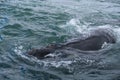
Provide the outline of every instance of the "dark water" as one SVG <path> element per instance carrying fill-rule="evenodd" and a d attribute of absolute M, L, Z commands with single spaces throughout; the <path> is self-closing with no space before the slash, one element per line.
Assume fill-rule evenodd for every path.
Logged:
<path fill-rule="evenodd" d="M 0 80 L 120 80 L 120 0 L 0 0 Z M 79 35 L 83 33 L 87 33 L 89 29 L 93 28 L 97 28 L 100 27 L 107 28 L 111 28 L 114 30 L 114 34 L 116 34 L 117 42 L 116 44 L 112 45 L 111 49 L 110 50 L 103 54 L 92 54 L 88 55 L 84 54 L 77 54 L 77 51 L 65 51 L 65 52 L 74 54 L 70 56 L 65 58 L 56 57 L 58 58 L 51 59 L 39 60 L 33 57 L 25 55 L 25 52 L 32 48 L 38 48 L 43 47 L 51 43 L 57 43 L 64 42 L 69 39 L 78 37 Z M 61 53 L 59 50 L 57 53 Z"/>

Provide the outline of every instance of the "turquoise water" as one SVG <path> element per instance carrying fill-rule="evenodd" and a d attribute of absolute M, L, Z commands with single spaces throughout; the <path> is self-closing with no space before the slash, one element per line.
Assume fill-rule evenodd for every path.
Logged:
<path fill-rule="evenodd" d="M 0 80 L 120 80 L 120 0 L 1 0 L 0 3 Z M 74 54 L 66 58 L 59 58 L 59 57 L 52 59 L 39 60 L 31 56 L 26 55 L 25 52 L 31 49 L 32 48 L 40 48 L 52 43 L 61 43 L 73 38 L 79 37 L 82 35 L 81 34 L 89 32 L 89 29 L 93 28 L 97 28 L 99 27 L 108 28 L 112 28 L 114 31 L 114 33 L 117 37 L 117 43 L 113 45 L 111 49 L 105 53 L 103 54 L 96 54 L 92 55 L 80 54 L 78 55 L 76 51 L 64 51 L 68 53 L 72 53 Z M 61 51 L 56 52 L 61 54 Z"/>

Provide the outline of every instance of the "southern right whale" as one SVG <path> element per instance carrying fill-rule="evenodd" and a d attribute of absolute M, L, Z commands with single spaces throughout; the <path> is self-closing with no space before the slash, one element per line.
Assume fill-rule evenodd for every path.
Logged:
<path fill-rule="evenodd" d="M 92 30 L 94 31 L 90 32 L 91 35 L 83 39 L 78 39 L 74 41 L 74 40 L 70 42 L 67 42 L 59 44 L 52 44 L 40 49 L 33 49 L 27 52 L 27 54 L 34 56 L 40 59 L 45 58 L 45 56 L 56 51 L 56 50 L 68 48 L 70 47 L 71 48 L 80 50 L 84 52 L 89 51 L 95 51 L 100 50 L 103 44 L 105 43 L 112 44 L 116 43 L 116 39 L 115 35 L 114 35 L 112 30 L 111 29 L 108 31 L 104 29 L 95 29 L 97 30 Z M 109 32 L 110 30 L 110 34 Z"/>

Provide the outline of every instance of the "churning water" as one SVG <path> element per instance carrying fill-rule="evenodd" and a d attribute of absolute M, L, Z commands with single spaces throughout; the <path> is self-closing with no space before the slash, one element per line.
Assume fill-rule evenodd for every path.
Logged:
<path fill-rule="evenodd" d="M 120 80 L 120 0 L 0 0 L 0 80 Z M 76 51 L 73 50 L 69 51 L 64 50 L 64 52 L 72 54 L 68 57 L 63 58 L 61 57 L 57 57 L 53 59 L 51 59 L 39 60 L 34 57 L 26 55 L 25 52 L 31 49 L 32 48 L 40 48 L 45 46 L 51 43 L 61 43 L 73 38 L 81 37 L 81 34 L 88 33 L 90 28 L 97 28 L 100 27 L 107 28 L 111 28 L 113 29 L 117 39 L 117 43 L 113 45 L 112 46 L 110 50 L 102 54 L 81 54 Z M 57 51 L 56 54 L 58 53 L 62 53 L 62 51 Z"/>

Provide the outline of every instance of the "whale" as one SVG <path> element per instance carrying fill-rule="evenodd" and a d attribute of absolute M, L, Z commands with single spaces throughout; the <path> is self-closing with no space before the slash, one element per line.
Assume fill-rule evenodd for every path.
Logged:
<path fill-rule="evenodd" d="M 96 51 L 101 50 L 103 45 L 103 44 L 107 43 L 105 44 L 114 44 L 116 43 L 116 39 L 115 35 L 114 35 L 112 30 L 110 29 L 111 30 L 103 29 L 97 29 L 93 30 L 89 33 L 92 34 L 87 37 L 82 39 L 77 38 L 79 39 L 77 39 L 69 42 L 66 42 L 58 44 L 51 44 L 43 48 L 37 49 L 33 49 L 27 52 L 27 54 L 31 55 L 38 58 L 39 59 L 44 59 L 46 55 L 51 54 L 49 53 L 53 53 L 57 50 L 61 50 L 63 49 L 70 48 L 77 49 L 82 51 L 85 52 L 94 51 L 92 52 Z"/>

